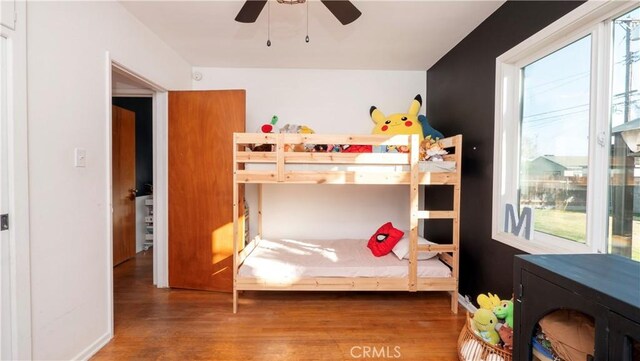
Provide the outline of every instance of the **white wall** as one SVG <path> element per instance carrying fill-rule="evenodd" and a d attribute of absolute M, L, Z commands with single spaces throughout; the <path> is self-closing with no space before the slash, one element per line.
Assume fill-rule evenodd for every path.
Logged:
<path fill-rule="evenodd" d="M 374 124 L 369 116 L 369 109 L 373 104 L 387 114 L 407 111 L 416 94 L 426 95 L 426 72 L 416 71 L 362 71 L 340 70 L 276 69 L 241 69 L 193 68 L 203 74 L 202 80 L 193 82 L 194 89 L 247 89 L 247 131 L 253 132 L 258 130 L 259 125 L 269 121 L 274 114 L 279 116 L 279 126 L 289 123 L 306 124 L 318 133 L 331 134 L 370 134 Z M 265 236 L 278 237 L 333 238 L 368 238 L 384 222 L 391 221 L 398 227 L 409 229 L 408 187 L 386 186 L 343 186 L 337 185 L 309 186 L 305 185 L 293 186 L 272 185 L 264 187 L 263 229 Z M 251 232 L 254 236 L 257 229 L 256 218 L 255 187 L 248 186 L 247 196 L 251 209 Z"/>
<path fill-rule="evenodd" d="M 186 62 L 142 25 L 117 2 L 27 2 L 29 148 L 32 291 L 33 358 L 63 360 L 87 356 L 110 337 L 111 327 L 108 298 L 109 230 L 107 219 L 110 199 L 107 194 L 108 135 L 107 116 L 109 110 L 108 97 L 106 50 L 116 60 L 154 82 L 169 89 L 190 89 L 191 67 Z M 74 147 L 86 148 L 87 168 L 73 168 Z"/>

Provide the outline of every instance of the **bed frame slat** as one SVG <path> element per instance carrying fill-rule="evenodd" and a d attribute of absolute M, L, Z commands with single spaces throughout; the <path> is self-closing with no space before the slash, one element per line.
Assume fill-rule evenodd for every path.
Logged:
<path fill-rule="evenodd" d="M 316 290 L 320 291 L 337 290 L 372 291 L 385 291 L 390 290 L 405 291 L 409 290 L 407 278 L 378 278 L 360 277 L 356 278 L 342 277 L 303 278 L 292 281 L 274 281 L 255 278 L 243 277 L 237 276 L 236 283 L 238 290 L 275 290 L 284 291 L 307 290 L 312 291 Z M 416 290 L 438 290 L 442 291 L 451 290 L 452 285 L 456 282 L 451 278 L 419 278 L 416 283 Z"/>
<path fill-rule="evenodd" d="M 451 244 L 435 244 L 437 245 L 429 244 L 421 244 L 417 245 L 417 251 L 420 252 L 452 252 L 457 251 L 458 248 L 457 245 Z"/>
<path fill-rule="evenodd" d="M 439 253 L 438 256 L 440 260 L 446 263 L 449 267 L 453 267 L 453 257 L 448 253 Z"/>
<path fill-rule="evenodd" d="M 417 214 L 417 218 L 422 219 L 452 219 L 457 217 L 457 215 L 455 211 L 419 211 Z"/>
<path fill-rule="evenodd" d="M 307 171 L 284 171 L 284 176 L 281 182 L 294 184 L 375 184 L 388 185 L 393 184 L 406 185 L 410 184 L 411 176 L 410 172 L 393 172 L 395 173 L 344 171 L 325 171 L 321 172 Z M 242 183 L 278 183 L 277 170 L 271 171 L 243 170 L 237 170 L 237 182 Z M 418 183 L 422 185 L 452 185 L 456 183 L 458 178 L 456 174 L 452 173 L 419 173 L 418 178 Z"/>

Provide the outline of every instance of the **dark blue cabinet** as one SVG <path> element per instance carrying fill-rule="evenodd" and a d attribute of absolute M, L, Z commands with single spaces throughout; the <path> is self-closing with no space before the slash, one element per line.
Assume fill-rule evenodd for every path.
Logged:
<path fill-rule="evenodd" d="M 594 360 L 631 361 L 640 360 L 638 349 L 640 341 L 640 263 L 615 255 L 590 254 L 586 255 L 528 255 L 516 256 L 514 262 L 514 288 L 515 292 L 514 313 L 514 360 L 531 361 L 531 339 L 538 321 L 547 314 L 556 310 L 567 309 L 577 310 L 593 317 L 595 324 Z"/>

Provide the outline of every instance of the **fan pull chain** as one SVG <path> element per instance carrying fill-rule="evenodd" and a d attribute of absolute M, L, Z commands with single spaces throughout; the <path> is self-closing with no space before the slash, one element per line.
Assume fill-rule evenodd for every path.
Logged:
<path fill-rule="evenodd" d="M 268 1 L 268 35 L 267 46 L 269 47 L 271 46 L 270 33 L 270 1 Z"/>
<path fill-rule="evenodd" d="M 309 4 L 310 0 L 307 0 L 306 3 L 307 6 L 306 7 L 307 12 L 306 17 L 307 17 L 306 22 L 307 28 L 305 41 L 307 42 L 305 43 L 309 43 L 310 40 L 309 35 Z"/>

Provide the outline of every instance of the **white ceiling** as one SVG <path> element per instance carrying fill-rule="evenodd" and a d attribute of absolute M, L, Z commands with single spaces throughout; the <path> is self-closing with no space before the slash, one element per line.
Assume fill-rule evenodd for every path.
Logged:
<path fill-rule="evenodd" d="M 352 69 L 427 70 L 502 4 L 505 0 L 493 1 L 352 1 L 362 13 L 361 18 L 343 27 L 319 0 L 311 0 L 309 7 L 309 29 L 310 43 L 305 43 L 306 27 L 306 5 L 286 5 L 270 0 L 271 14 L 271 47 L 266 47 L 267 35 L 268 4 L 263 10 L 255 24 L 238 23 L 233 20 L 245 1 L 122 1 L 123 6 L 194 66 L 217 67 Z"/>

